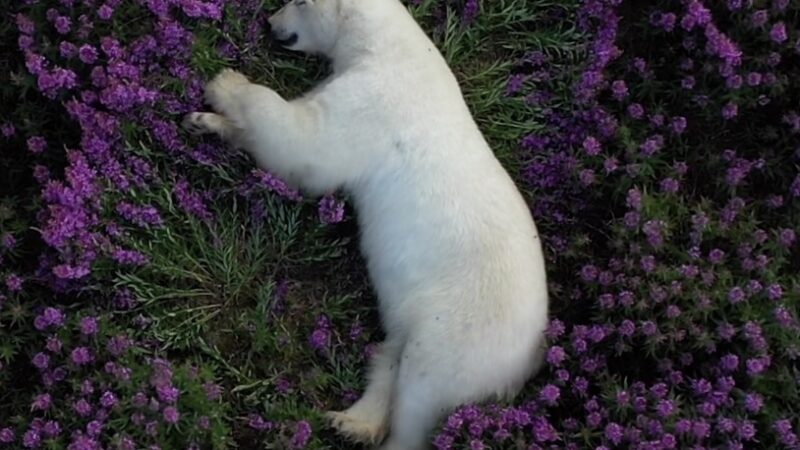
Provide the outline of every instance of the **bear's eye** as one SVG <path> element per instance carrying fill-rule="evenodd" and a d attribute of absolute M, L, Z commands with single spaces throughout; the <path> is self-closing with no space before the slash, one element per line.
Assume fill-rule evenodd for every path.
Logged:
<path fill-rule="evenodd" d="M 302 6 L 306 5 L 306 0 L 297 0 L 296 3 L 297 6 Z"/>

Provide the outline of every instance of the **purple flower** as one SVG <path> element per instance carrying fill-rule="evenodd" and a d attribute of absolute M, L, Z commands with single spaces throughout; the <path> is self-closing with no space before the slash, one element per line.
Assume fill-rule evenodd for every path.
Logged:
<path fill-rule="evenodd" d="M 581 272 L 581 277 L 584 282 L 590 282 L 595 281 L 597 277 L 599 272 L 595 266 L 591 265 L 587 265 L 582 267 Z"/>
<path fill-rule="evenodd" d="M 792 229 L 782 229 L 779 235 L 779 242 L 782 246 L 787 248 L 792 247 L 796 239 L 796 232 Z"/>
<path fill-rule="evenodd" d="M 78 53 L 79 59 L 84 63 L 90 65 L 95 63 L 97 59 L 98 55 L 96 48 L 88 44 L 84 44 L 79 48 Z"/>
<path fill-rule="evenodd" d="M 688 90 L 693 90 L 696 85 L 696 81 L 694 77 L 690 75 L 688 75 L 681 80 L 681 85 L 683 89 Z"/>
<path fill-rule="evenodd" d="M 663 246 L 664 240 L 663 235 L 664 223 L 659 220 L 650 220 L 645 223 L 642 228 L 643 231 L 647 237 L 647 241 L 652 247 L 657 249 Z"/>
<path fill-rule="evenodd" d="M 327 224 L 333 224 L 342 222 L 344 215 L 344 202 L 339 201 L 331 195 L 326 195 L 319 201 L 318 210 L 318 214 L 321 222 Z"/>
<path fill-rule="evenodd" d="M 67 17 L 63 16 L 59 16 L 54 20 L 54 25 L 58 33 L 62 34 L 66 34 L 70 31 L 71 27 L 71 20 Z"/>
<path fill-rule="evenodd" d="M 697 440 L 702 440 L 706 438 L 710 435 L 711 428 L 709 424 L 705 421 L 701 419 L 702 420 L 697 420 L 692 422 L 691 427 L 691 432 Z"/>
<path fill-rule="evenodd" d="M 6 281 L 5 279 L 6 286 L 10 292 L 17 292 L 21 291 L 23 282 L 22 278 L 13 273 L 6 276 Z"/>
<path fill-rule="evenodd" d="M 150 205 L 138 206 L 124 201 L 117 204 L 117 212 L 124 218 L 132 222 L 141 227 L 145 227 L 149 225 L 159 226 L 163 222 L 156 208 Z"/>
<path fill-rule="evenodd" d="M 601 146 L 599 141 L 593 136 L 589 136 L 584 139 L 582 144 L 583 148 L 587 154 L 591 156 L 595 156 L 599 154 L 601 150 Z"/>
<path fill-rule="evenodd" d="M 606 438 L 615 445 L 617 445 L 622 441 L 624 430 L 619 424 L 612 422 L 606 425 L 604 432 Z"/>
<path fill-rule="evenodd" d="M 558 387 L 551 384 L 547 384 L 540 390 L 539 399 L 547 405 L 552 406 L 556 404 L 560 396 L 560 390 Z"/>
<path fill-rule="evenodd" d="M 110 20 L 114 11 L 108 4 L 104 4 L 97 10 L 97 14 L 100 19 L 105 20 Z"/>
<path fill-rule="evenodd" d="M 768 11 L 763 9 L 753 12 L 750 19 L 751 26 L 755 28 L 759 28 L 766 24 L 769 19 Z"/>
<path fill-rule="evenodd" d="M 722 250 L 718 249 L 712 249 L 709 253 L 709 257 L 708 255 L 709 261 L 713 264 L 720 264 L 725 256 L 725 254 Z"/>
<path fill-rule="evenodd" d="M 745 397 L 744 402 L 745 408 L 748 412 L 755 413 L 759 412 L 763 406 L 763 398 L 761 395 L 753 393 L 748 393 Z"/>
<path fill-rule="evenodd" d="M 664 144 L 664 140 L 663 136 L 659 135 L 653 135 L 645 140 L 644 144 L 641 144 L 639 148 L 643 155 L 649 156 L 653 155 L 662 149 Z"/>
<path fill-rule="evenodd" d="M 110 391 L 105 391 L 101 396 L 100 400 L 100 404 L 105 408 L 111 408 L 117 404 L 118 400 L 114 393 Z"/>
<path fill-rule="evenodd" d="M 197 425 L 201 430 L 206 430 L 210 428 L 210 420 L 208 416 L 202 416 L 198 418 Z"/>
<path fill-rule="evenodd" d="M 788 38 L 786 27 L 783 22 L 776 22 L 771 28 L 769 33 L 770 39 L 774 42 L 779 44 L 785 42 Z"/>
<path fill-rule="evenodd" d="M 75 364 L 80 365 L 85 365 L 91 362 L 93 359 L 91 352 L 88 348 L 84 347 L 76 347 L 71 353 L 71 359 Z"/>
<path fill-rule="evenodd" d="M 728 299 L 732 304 L 736 304 L 741 302 L 745 299 L 746 295 L 743 289 L 739 287 L 734 287 L 729 291 L 728 295 Z"/>
<path fill-rule="evenodd" d="M 596 180 L 595 173 L 592 169 L 585 169 L 580 171 L 579 175 L 579 179 L 581 183 L 585 186 L 593 185 Z"/>
<path fill-rule="evenodd" d="M 556 366 L 560 366 L 566 358 L 566 354 L 563 348 L 559 346 L 553 346 L 548 349 L 547 356 L 547 362 L 551 365 Z"/>
<path fill-rule="evenodd" d="M 49 365 L 50 359 L 48 355 L 44 353 L 40 352 L 33 357 L 32 362 L 34 366 L 41 370 L 46 369 Z"/>
<path fill-rule="evenodd" d="M 753 87 L 758 86 L 761 84 L 762 80 L 762 76 L 760 73 L 756 72 L 751 72 L 747 74 L 746 79 L 747 85 Z"/>
<path fill-rule="evenodd" d="M 720 365 L 723 370 L 729 372 L 735 371 L 739 365 L 739 357 L 733 354 L 729 354 L 722 357 L 720 361 Z"/>
<path fill-rule="evenodd" d="M 36 317 L 34 324 L 37 330 L 43 330 L 48 327 L 52 326 L 59 327 L 64 324 L 64 315 L 59 309 L 48 307 L 44 311 L 41 315 Z"/>
<path fill-rule="evenodd" d="M 633 211 L 629 211 L 631 212 L 626 213 L 623 218 L 623 222 L 626 227 L 630 229 L 634 229 L 638 228 L 640 221 L 640 213 Z"/>
<path fill-rule="evenodd" d="M 617 100 L 622 100 L 628 96 L 629 92 L 626 84 L 624 80 L 616 80 L 612 82 L 611 88 L 613 97 Z"/>
<path fill-rule="evenodd" d="M 69 450 L 101 450 L 101 445 L 92 437 L 84 434 L 80 432 L 76 432 L 72 437 L 72 440 L 70 444 L 67 448 Z"/>
<path fill-rule="evenodd" d="M 180 415 L 177 409 L 173 406 L 166 406 L 163 410 L 162 414 L 165 421 L 170 424 L 174 424 L 178 422 Z"/>
<path fill-rule="evenodd" d="M 643 335 L 646 336 L 651 336 L 657 333 L 658 329 L 656 325 L 656 324 L 651 321 L 644 321 L 640 326 Z"/>
<path fill-rule="evenodd" d="M 657 264 L 655 257 L 651 255 L 646 255 L 641 258 L 640 263 L 641 269 L 647 273 L 651 273 L 655 271 Z"/>
<path fill-rule="evenodd" d="M 93 420 L 88 423 L 86 427 L 86 431 L 89 436 L 95 437 L 99 436 L 103 429 L 103 423 L 97 420 Z"/>
<path fill-rule="evenodd" d="M 783 306 L 777 306 L 773 312 L 775 318 L 779 325 L 784 328 L 797 328 L 798 322 L 794 315 L 788 309 Z"/>
<path fill-rule="evenodd" d="M 191 189 L 188 182 L 184 179 L 180 179 L 176 183 L 173 189 L 173 193 L 177 199 L 180 206 L 188 213 L 204 221 L 212 220 L 213 216 L 208 210 L 204 202 L 203 195 L 192 190 Z"/>
<path fill-rule="evenodd" d="M 84 417 L 88 417 L 91 413 L 92 409 L 90 404 L 85 399 L 81 399 L 73 404 L 73 409 L 79 416 Z"/>
<path fill-rule="evenodd" d="M 658 414 L 662 417 L 668 417 L 672 415 L 675 411 L 675 407 L 672 401 L 668 400 L 662 400 L 658 402 L 657 409 Z"/>
<path fill-rule="evenodd" d="M 295 430 L 291 440 L 291 447 L 294 449 L 302 449 L 306 447 L 310 438 L 312 431 L 311 425 L 305 420 L 297 422 Z"/>
<path fill-rule="evenodd" d="M 15 18 L 16 18 L 16 22 L 17 28 L 21 33 L 26 34 L 33 34 L 35 30 L 35 25 L 33 21 L 28 17 L 20 13 L 18 13 Z"/>
<path fill-rule="evenodd" d="M 16 437 L 14 431 L 10 427 L 7 427 L 0 429 L 0 443 L 6 443 L 4 444 L 12 443 L 15 439 Z"/>
<path fill-rule="evenodd" d="M 641 119 L 644 115 L 645 111 L 642 105 L 637 103 L 633 103 L 628 106 L 627 111 L 630 116 L 635 119 Z"/>
<path fill-rule="evenodd" d="M 753 376 L 759 375 L 765 371 L 768 365 L 764 359 L 760 358 L 750 358 L 745 363 L 747 370 L 748 375 Z"/>
<path fill-rule="evenodd" d="M 566 328 L 563 322 L 557 319 L 552 319 L 549 323 L 547 329 L 545 333 L 548 339 L 557 339 L 565 333 Z"/>
<path fill-rule="evenodd" d="M 52 401 L 52 396 L 48 393 L 44 393 L 36 396 L 31 406 L 32 410 L 44 410 L 48 409 L 51 405 Z"/>
<path fill-rule="evenodd" d="M 703 26 L 707 24 L 711 21 L 711 13 L 699 0 L 691 0 L 688 4 L 686 12 L 681 21 L 681 25 L 685 30 L 690 31 L 696 26 Z"/>
<path fill-rule="evenodd" d="M 40 447 L 41 443 L 41 435 L 37 430 L 31 429 L 24 433 L 23 438 L 23 446 L 27 448 L 36 448 Z"/>
<path fill-rule="evenodd" d="M 145 255 L 135 250 L 115 249 L 110 255 L 113 260 L 122 265 L 142 266 L 147 264 L 150 260 Z"/>
<path fill-rule="evenodd" d="M 250 427 L 258 431 L 263 431 L 270 430 L 274 425 L 270 422 L 265 420 L 261 415 L 257 414 L 251 414 L 249 417 L 248 424 Z"/>
<path fill-rule="evenodd" d="M 29 151 L 34 154 L 40 154 L 47 148 L 47 143 L 44 137 L 40 136 L 32 136 L 27 141 L 27 146 Z"/>
<path fill-rule="evenodd" d="M 724 119 L 728 120 L 732 119 L 738 115 L 738 104 L 730 102 L 723 106 L 722 111 L 722 115 Z"/>
<path fill-rule="evenodd" d="M 635 331 L 635 324 L 630 320 L 627 319 L 622 322 L 618 328 L 618 331 L 622 336 L 629 337 L 633 335 Z"/>
<path fill-rule="evenodd" d="M 682 134 L 685 130 L 687 126 L 687 121 L 685 117 L 681 116 L 677 116 L 672 119 L 670 123 L 670 127 L 674 133 L 678 135 Z"/>
<path fill-rule="evenodd" d="M 660 183 L 660 187 L 663 192 L 672 193 L 677 193 L 680 188 L 680 183 L 676 180 L 670 177 L 663 179 Z"/>
<path fill-rule="evenodd" d="M 629 190 L 627 194 L 626 203 L 629 208 L 638 211 L 640 211 L 642 207 L 642 195 L 639 190 L 634 188 Z"/>
<path fill-rule="evenodd" d="M 161 385 L 156 388 L 159 399 L 164 402 L 169 404 L 173 404 L 177 402 L 180 392 L 176 387 L 169 385 Z"/>
<path fill-rule="evenodd" d="M 781 285 L 777 283 L 774 283 L 767 286 L 767 295 L 769 299 L 773 300 L 777 300 L 781 298 L 783 294 L 783 291 Z"/>
<path fill-rule="evenodd" d="M 755 425 L 749 420 L 743 420 L 739 425 L 738 429 L 738 433 L 740 438 L 746 441 L 750 441 L 755 437 L 756 431 Z"/>
<path fill-rule="evenodd" d="M 95 335 L 98 331 L 98 325 L 97 318 L 89 316 L 90 317 L 84 317 L 80 320 L 79 327 L 81 334 L 88 336 Z"/>
<path fill-rule="evenodd" d="M 0 125 L 0 132 L 6 139 L 10 138 L 14 136 L 16 132 L 16 129 L 13 124 L 8 122 L 5 122 Z"/>
<path fill-rule="evenodd" d="M 202 385 L 207 397 L 209 401 L 215 401 L 220 399 L 222 391 L 222 387 L 214 383 L 208 382 Z"/>

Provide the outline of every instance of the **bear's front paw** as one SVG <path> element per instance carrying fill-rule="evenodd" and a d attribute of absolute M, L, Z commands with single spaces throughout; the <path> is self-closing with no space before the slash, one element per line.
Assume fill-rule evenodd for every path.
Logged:
<path fill-rule="evenodd" d="M 209 126 L 207 119 L 208 113 L 193 112 L 184 116 L 182 123 L 182 127 L 190 133 L 196 135 L 207 134 L 215 131 Z"/>
<path fill-rule="evenodd" d="M 226 100 L 232 96 L 236 88 L 250 83 L 246 76 L 235 70 L 227 68 L 218 73 L 206 86 L 204 94 L 206 102 L 219 112 L 225 112 L 226 104 Z"/>

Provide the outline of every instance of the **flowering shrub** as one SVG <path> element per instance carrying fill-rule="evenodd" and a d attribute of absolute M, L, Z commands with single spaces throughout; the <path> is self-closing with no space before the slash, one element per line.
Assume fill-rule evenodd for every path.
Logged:
<path fill-rule="evenodd" d="M 320 411 L 349 405 L 363 386 L 363 366 L 380 338 L 374 304 L 357 253 L 350 213 L 335 192 L 314 202 L 213 139 L 189 139 L 175 125 L 183 113 L 201 108 L 202 82 L 223 67 L 235 66 L 290 96 L 303 91 L 326 70 L 270 47 L 262 27 L 277 1 L 229 0 L 0 0 L 8 20 L 0 22 L 0 48 L 8 64 L 0 75 L 0 143 L 0 407 L 0 448 L 251 448 L 350 448 L 324 429 Z M 553 307 L 546 367 L 512 405 L 466 405 L 444 421 L 434 440 L 437 448 L 800 448 L 797 417 L 800 343 L 797 218 L 800 206 L 800 87 L 800 5 L 787 0 L 669 1 L 574 0 L 443 1 L 408 1 L 456 71 L 472 111 L 498 155 L 526 191 L 546 246 Z"/>
<path fill-rule="evenodd" d="M 568 92 L 558 90 L 565 75 L 546 70 L 551 55 L 535 52 L 508 82 L 513 94 L 542 110 L 547 126 L 521 140 L 530 160 L 523 172 L 533 191 L 534 208 L 549 246 L 556 319 L 551 322 L 547 372 L 518 408 L 465 408 L 450 417 L 436 441 L 439 448 L 478 448 L 519 445 L 520 440 L 538 448 L 773 448 L 798 448 L 798 422 L 793 410 L 798 403 L 799 343 L 796 217 L 800 192 L 797 98 L 798 7 L 787 2 L 626 2 L 592 0 L 582 3 L 576 18 L 579 27 L 592 36 L 586 47 L 586 59 Z M 572 109 L 557 108 L 561 99 L 574 102 Z"/>

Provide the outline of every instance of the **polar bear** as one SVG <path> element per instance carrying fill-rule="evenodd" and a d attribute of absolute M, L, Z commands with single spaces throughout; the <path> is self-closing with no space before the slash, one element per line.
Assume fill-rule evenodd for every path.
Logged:
<path fill-rule="evenodd" d="M 363 255 L 378 298 L 380 315 L 386 338 L 371 361 L 367 386 L 361 398 L 345 411 L 326 413 L 333 426 L 351 439 L 376 445 L 385 450 L 417 450 L 430 447 L 430 435 L 439 420 L 458 405 L 492 399 L 511 399 L 540 367 L 545 350 L 548 298 L 543 252 L 530 209 L 485 140 L 468 109 L 459 86 L 443 57 L 399 0 L 293 0 L 269 19 L 274 38 L 287 49 L 326 56 L 332 63 L 333 75 L 305 95 L 291 101 L 231 70 L 223 70 L 206 86 L 206 100 L 216 112 L 195 112 L 186 116 L 184 126 L 197 133 L 215 133 L 250 152 L 258 164 L 315 195 L 342 188 L 350 194 L 357 212 Z"/>

